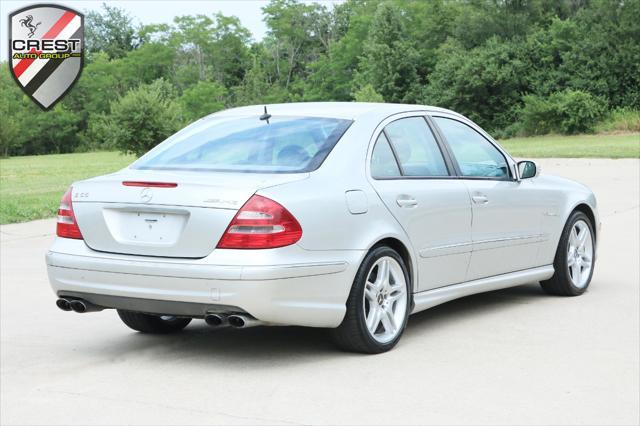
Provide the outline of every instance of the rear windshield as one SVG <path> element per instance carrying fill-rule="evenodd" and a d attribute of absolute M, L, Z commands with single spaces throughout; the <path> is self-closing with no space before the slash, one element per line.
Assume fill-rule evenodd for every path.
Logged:
<path fill-rule="evenodd" d="M 133 164 L 132 169 L 188 170 L 269 173 L 297 173 L 313 171 L 319 167 L 340 138 L 353 121 L 332 118 L 272 116 L 268 121 L 253 117 L 214 118 L 202 123 L 196 123 L 173 136 Z"/>

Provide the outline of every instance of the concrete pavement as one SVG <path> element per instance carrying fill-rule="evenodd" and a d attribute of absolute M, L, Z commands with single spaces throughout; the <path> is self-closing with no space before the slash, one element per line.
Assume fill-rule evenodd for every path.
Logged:
<path fill-rule="evenodd" d="M 47 281 L 44 260 L 55 226 L 53 219 L 1 227 L 0 280 L 1 321 L 0 420 L 2 424 L 460 424 L 636 424 L 640 422 L 639 320 L 640 160 L 604 160 L 552 159 L 539 161 L 544 172 L 567 176 L 592 186 L 598 198 L 603 226 L 594 278 L 589 291 L 578 299 L 546 296 L 536 284 L 464 298 L 412 316 L 403 339 L 394 351 L 373 357 L 336 352 L 322 330 L 287 327 L 215 330 L 196 320 L 183 333 L 170 336 L 148 336 L 134 333 L 122 324 L 113 311 L 82 315 L 58 311 Z"/>

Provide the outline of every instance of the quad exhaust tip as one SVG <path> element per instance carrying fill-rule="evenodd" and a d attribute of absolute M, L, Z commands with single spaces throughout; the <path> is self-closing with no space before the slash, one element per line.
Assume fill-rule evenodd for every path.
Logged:
<path fill-rule="evenodd" d="M 71 309 L 75 312 L 79 313 L 83 313 L 87 312 L 87 307 L 85 303 L 81 301 L 77 300 L 74 300 L 70 302 Z"/>
<path fill-rule="evenodd" d="M 225 321 L 225 317 L 221 315 L 217 314 L 209 314 L 204 317 L 205 321 L 209 326 L 214 327 L 222 326 Z"/>
<path fill-rule="evenodd" d="M 244 315 L 237 314 L 233 314 L 228 317 L 228 321 L 231 326 L 237 328 L 246 328 L 261 325 L 262 322 L 254 318 Z"/>
<path fill-rule="evenodd" d="M 229 324 L 234 327 L 239 328 L 241 328 L 245 326 L 245 322 L 243 318 L 241 316 L 237 315 L 231 315 L 229 318 Z"/>
<path fill-rule="evenodd" d="M 263 323 L 254 318 L 247 315 L 237 314 L 228 315 L 226 314 L 207 314 L 204 318 L 206 324 L 212 327 L 218 327 L 228 325 L 235 328 L 246 328 L 262 324 Z"/>
<path fill-rule="evenodd" d="M 78 313 L 82 313 L 102 311 L 104 308 L 100 306 L 95 305 L 87 301 L 79 299 L 72 299 L 60 298 L 56 300 L 56 306 L 60 309 L 64 311 L 73 311 Z"/>
<path fill-rule="evenodd" d="M 71 311 L 72 309 L 69 300 L 63 298 L 59 298 L 56 302 L 56 306 L 60 309 L 64 311 Z"/>

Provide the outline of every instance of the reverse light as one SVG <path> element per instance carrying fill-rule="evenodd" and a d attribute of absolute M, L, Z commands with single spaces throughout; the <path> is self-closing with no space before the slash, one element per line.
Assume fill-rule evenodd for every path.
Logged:
<path fill-rule="evenodd" d="M 282 247 L 293 244 L 300 240 L 302 233 L 301 226 L 292 214 L 280 204 L 268 198 L 254 194 L 236 214 L 218 243 L 217 248 L 234 249 L 261 249 Z"/>
<path fill-rule="evenodd" d="M 73 209 L 72 198 L 72 187 L 70 187 L 63 196 L 59 207 L 57 219 L 57 226 L 56 233 L 58 237 L 77 239 L 83 239 L 83 237 L 77 223 Z"/>

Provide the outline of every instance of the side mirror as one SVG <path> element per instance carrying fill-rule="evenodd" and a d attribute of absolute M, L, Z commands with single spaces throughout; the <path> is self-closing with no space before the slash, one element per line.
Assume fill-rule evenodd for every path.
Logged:
<path fill-rule="evenodd" d="M 518 169 L 519 179 L 525 179 L 537 177 L 539 174 L 539 168 L 534 161 L 521 161 L 517 163 Z"/>

